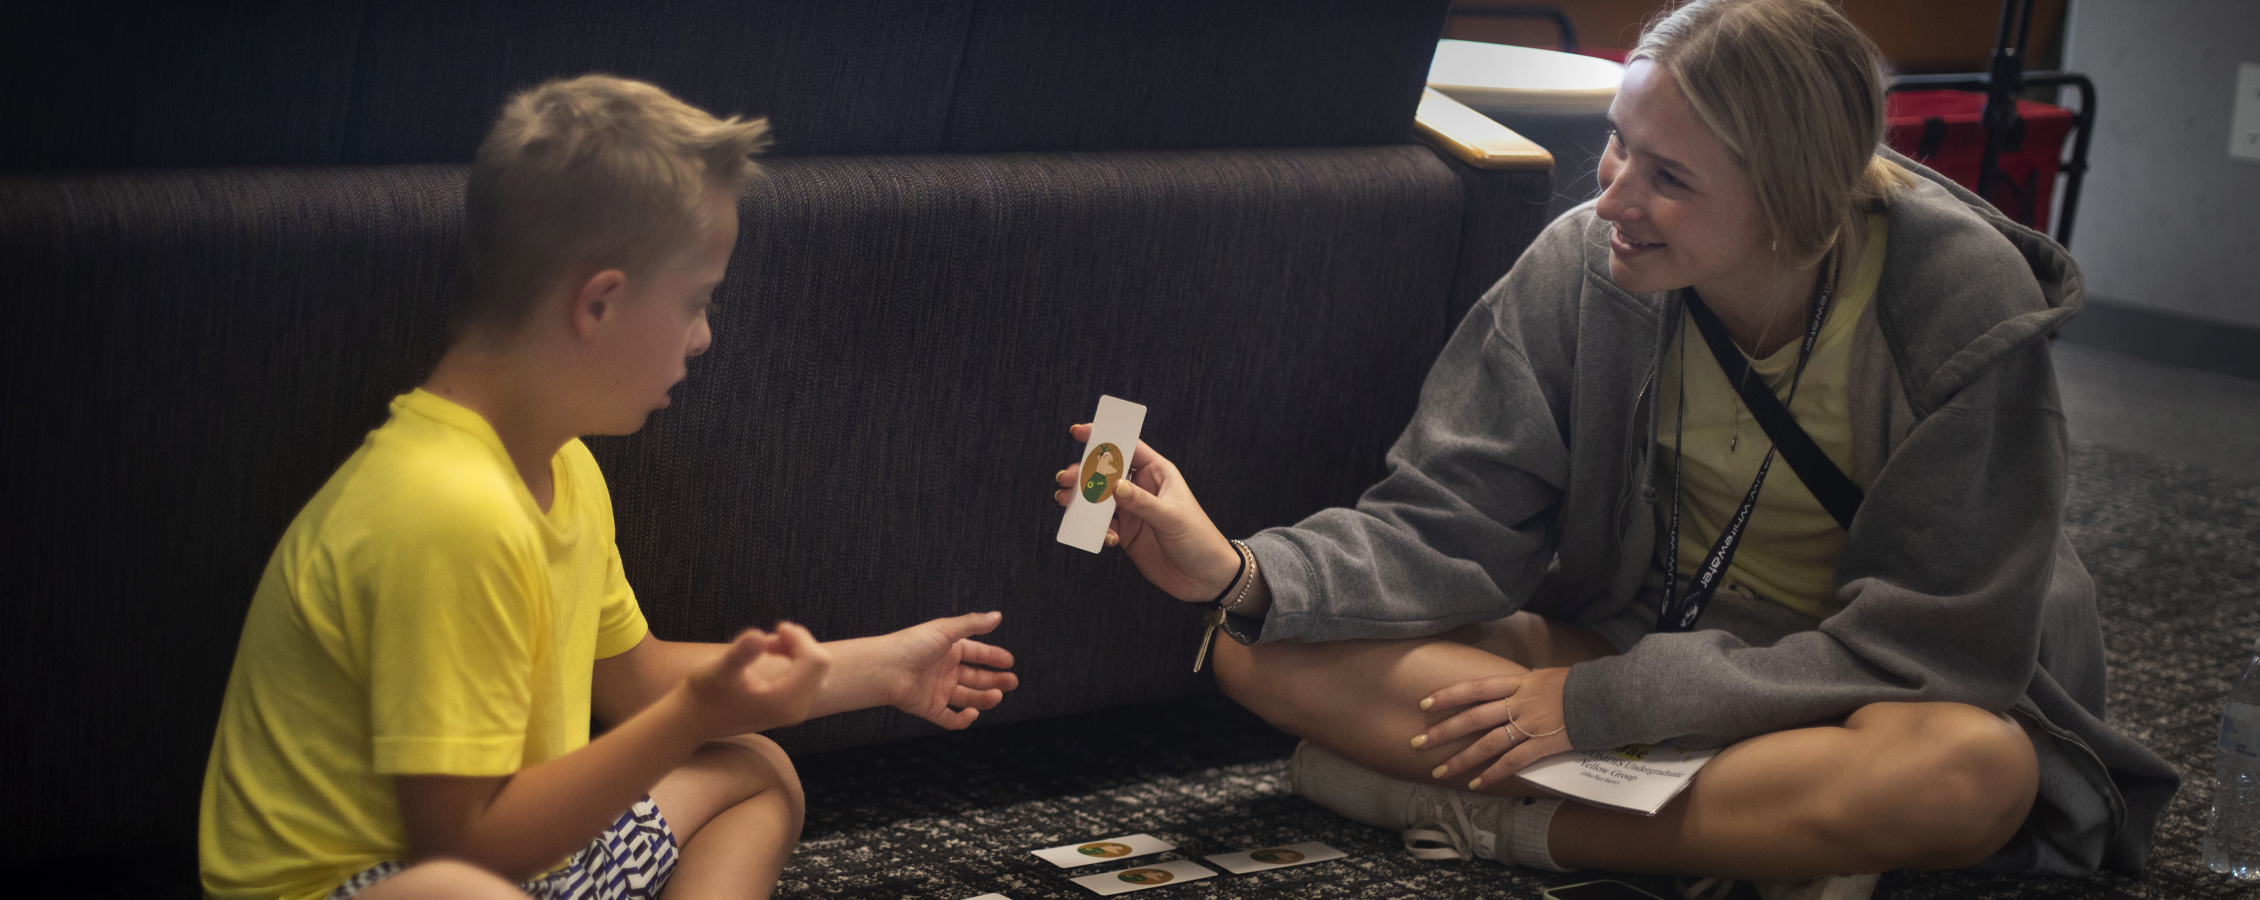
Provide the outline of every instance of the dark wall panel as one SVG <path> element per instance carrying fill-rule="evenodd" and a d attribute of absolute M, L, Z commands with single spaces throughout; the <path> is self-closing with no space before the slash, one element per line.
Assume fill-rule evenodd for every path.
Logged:
<path fill-rule="evenodd" d="M 322 164 L 339 162 L 363 12 L 359 1 L 298 3 L 268 0 L 187 3 L 156 0 L 77 0 L 67 3 L 28 2 L 0 4 L 0 168 Z"/>
<path fill-rule="evenodd" d="M 1440 0 L 823 0 L 660 0 L 628 4 L 581 0 L 358 0 L 298 4 L 258 0 L 209 3 L 93 0 L 74 4 L 16 4 L 0 16 L 0 168 L 465 163 L 509 95 L 548 79 L 599 71 L 653 81 L 711 112 L 771 117 L 781 155 L 1372 145 L 1405 142 L 1446 4 Z"/>
<path fill-rule="evenodd" d="M 685 0 L 621 3 L 598 0 L 401 0 L 372 5 L 345 144 L 345 160 L 357 163 L 467 162 L 504 101 L 513 93 L 553 78 L 600 71 L 651 81 L 711 113 L 771 117 L 781 155 L 923 152 L 937 149 L 972 0 L 828 0 L 824 2 Z"/>
<path fill-rule="evenodd" d="M 1412 122 L 1448 3 L 1435 0 L 987 0 L 974 18 L 944 146 L 951 151 L 1130 149 L 1254 146 L 1331 146 L 1400 143 L 1412 140 Z"/>

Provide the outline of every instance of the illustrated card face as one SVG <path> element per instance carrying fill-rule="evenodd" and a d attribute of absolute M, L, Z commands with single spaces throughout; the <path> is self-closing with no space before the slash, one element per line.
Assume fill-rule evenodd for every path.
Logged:
<path fill-rule="evenodd" d="M 1215 876 L 1215 872 L 1189 860 L 1177 860 L 1157 864 L 1074 878 L 1070 880 L 1103 896 L 1194 881 Z"/>
<path fill-rule="evenodd" d="M 1140 833 L 1034 851 L 1035 855 L 1062 868 L 1069 868 L 1115 861 L 1174 849 L 1175 845 L 1147 834 Z"/>
<path fill-rule="evenodd" d="M 1058 542 L 1093 553 L 1101 552 L 1115 507 L 1114 489 L 1127 474 L 1147 410 L 1145 406 L 1102 394 L 1079 468 L 1077 486 L 1073 490 L 1057 536 Z"/>
<path fill-rule="evenodd" d="M 1306 842 L 1291 845 L 1268 847 L 1244 852 L 1212 855 L 1204 858 L 1233 874 L 1242 874 L 1344 858 L 1346 854 L 1322 843 Z"/>

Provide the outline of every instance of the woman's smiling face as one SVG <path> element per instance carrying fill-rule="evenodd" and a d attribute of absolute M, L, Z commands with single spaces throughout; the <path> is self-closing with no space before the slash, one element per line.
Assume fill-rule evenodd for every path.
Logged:
<path fill-rule="evenodd" d="M 1596 215 L 1612 224 L 1610 267 L 1612 279 L 1628 291 L 1644 293 L 1694 286 L 1707 297 L 1715 285 L 1721 293 L 1738 292 L 1773 273 L 1777 264 L 1769 249 L 1770 233 L 1747 173 L 1694 111 L 1669 73 L 1645 58 L 1629 65 L 1609 113 L 1613 135 L 1599 163 L 1598 181 L 1603 191 L 1596 206 Z"/>

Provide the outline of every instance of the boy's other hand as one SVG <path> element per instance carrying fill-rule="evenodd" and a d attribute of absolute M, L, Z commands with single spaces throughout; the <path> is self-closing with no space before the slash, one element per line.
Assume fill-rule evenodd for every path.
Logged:
<path fill-rule="evenodd" d="M 695 708 L 710 738 L 794 726 L 805 720 L 824 685 L 832 661 L 829 653 L 801 626 L 786 621 L 773 634 L 750 628 L 738 636 L 719 660 L 692 675 L 685 684 Z"/>
<path fill-rule="evenodd" d="M 893 645 L 886 657 L 891 673 L 890 705 L 948 729 L 961 729 L 970 725 L 982 711 L 999 705 L 1005 692 L 1017 688 L 1018 676 L 1006 670 L 1014 664 L 1014 656 L 1003 648 L 970 639 L 974 635 L 988 634 L 1001 623 L 1001 612 L 983 612 L 933 620 L 885 636 Z"/>

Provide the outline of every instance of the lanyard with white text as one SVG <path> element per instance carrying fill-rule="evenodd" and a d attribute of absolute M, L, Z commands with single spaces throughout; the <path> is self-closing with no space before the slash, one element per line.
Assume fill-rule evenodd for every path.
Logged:
<path fill-rule="evenodd" d="M 1740 507 L 1722 530 L 1700 566 L 1696 569 L 1684 594 L 1680 591 L 1677 573 L 1684 448 L 1685 359 L 1688 336 L 1682 335 L 1679 341 L 1680 369 L 1679 395 L 1675 410 L 1675 450 L 1673 476 L 1673 497 L 1668 529 L 1671 577 L 1667 577 L 1656 626 L 1658 632 L 1691 632 L 1719 585 L 1744 532 L 1777 449 L 1770 446 Z M 1829 307 L 1831 296 L 1828 259 L 1821 264 L 1811 320 L 1801 346 L 1785 406 L 1792 402 Z M 1712 315 L 1691 287 L 1685 293 L 1691 315 Z"/>

